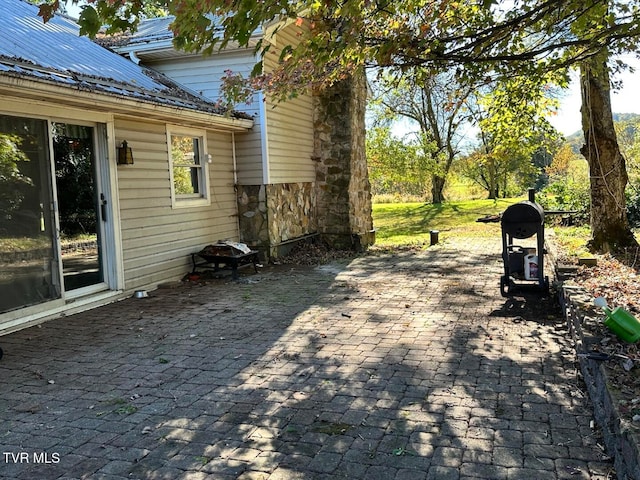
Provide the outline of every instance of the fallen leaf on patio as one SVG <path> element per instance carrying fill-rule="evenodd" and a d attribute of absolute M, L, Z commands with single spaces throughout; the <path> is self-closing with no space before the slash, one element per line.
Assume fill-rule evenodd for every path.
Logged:
<path fill-rule="evenodd" d="M 566 468 L 567 472 L 571 475 L 577 475 L 581 473 L 581 471 L 579 468 L 571 466 L 566 466 Z"/>
<path fill-rule="evenodd" d="M 40 405 L 36 404 L 28 404 L 24 405 L 21 405 L 14 407 L 14 410 L 21 413 L 35 413 L 39 412 L 41 408 Z"/>

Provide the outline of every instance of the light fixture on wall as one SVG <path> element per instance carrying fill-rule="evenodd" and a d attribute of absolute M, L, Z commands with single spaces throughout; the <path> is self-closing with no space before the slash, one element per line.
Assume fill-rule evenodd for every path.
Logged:
<path fill-rule="evenodd" d="M 129 147 L 126 140 L 124 140 L 121 145 L 122 146 L 117 147 L 117 165 L 130 165 L 134 164 L 134 161 L 131 147 Z"/>

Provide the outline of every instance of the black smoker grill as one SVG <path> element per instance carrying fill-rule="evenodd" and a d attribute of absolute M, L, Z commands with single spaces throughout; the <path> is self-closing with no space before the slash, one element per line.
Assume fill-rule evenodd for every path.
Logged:
<path fill-rule="evenodd" d="M 505 210 L 502 216 L 501 221 L 504 273 L 500 280 L 500 287 L 501 295 L 506 297 L 512 288 L 516 287 L 516 281 L 530 281 L 537 282 L 538 287 L 544 291 L 548 291 L 549 285 L 548 277 L 544 277 L 544 212 L 541 206 L 535 202 L 535 192 L 532 188 L 529 192 L 529 200 L 512 205 Z M 515 239 L 526 239 L 537 235 L 537 248 L 527 248 L 513 244 Z M 531 262 L 532 255 L 537 255 L 537 262 Z M 530 261 L 527 266 L 525 260 Z"/>

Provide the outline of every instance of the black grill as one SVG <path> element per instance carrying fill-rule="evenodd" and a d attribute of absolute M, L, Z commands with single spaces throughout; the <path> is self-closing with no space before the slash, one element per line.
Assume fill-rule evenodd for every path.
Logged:
<path fill-rule="evenodd" d="M 502 216 L 501 223 L 502 229 L 504 233 L 518 239 L 523 239 L 531 237 L 537 233 L 544 221 L 544 212 L 541 206 L 534 202 L 528 201 L 525 201 L 512 205 L 506 209 Z"/>
<path fill-rule="evenodd" d="M 501 295 L 506 296 L 516 285 L 515 280 L 536 281 L 538 287 L 544 291 L 548 291 L 549 285 L 548 277 L 544 276 L 544 258 L 545 254 L 544 243 L 544 210 L 535 200 L 535 193 L 532 188 L 529 192 L 529 199 L 510 206 L 503 212 L 501 219 L 504 273 L 500 280 Z M 535 236 L 537 236 L 535 248 L 515 245 L 513 239 L 525 239 Z"/>

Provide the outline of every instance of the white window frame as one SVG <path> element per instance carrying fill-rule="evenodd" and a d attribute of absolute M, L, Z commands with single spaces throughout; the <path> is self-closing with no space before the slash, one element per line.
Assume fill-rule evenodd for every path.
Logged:
<path fill-rule="evenodd" d="M 167 126 L 167 145 L 169 166 L 171 193 L 172 208 L 183 208 L 201 206 L 206 206 L 211 204 L 209 168 L 210 158 L 206 151 L 207 140 L 206 131 L 186 128 L 178 126 Z M 172 136 L 183 136 L 197 138 L 199 146 L 199 152 L 200 162 L 199 167 L 190 167 L 193 168 L 198 168 L 199 176 L 199 183 L 200 193 L 188 195 L 184 194 L 177 194 L 175 190 L 174 168 L 174 162 L 172 156 Z"/>

